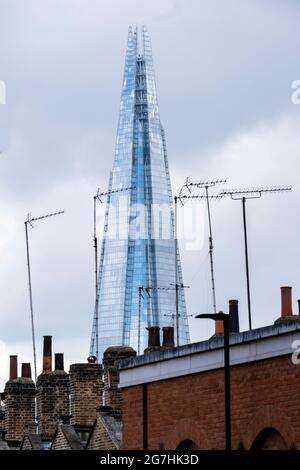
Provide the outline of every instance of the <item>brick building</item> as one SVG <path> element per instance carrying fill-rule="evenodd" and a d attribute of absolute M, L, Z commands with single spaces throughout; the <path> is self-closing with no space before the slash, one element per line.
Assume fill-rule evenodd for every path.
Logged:
<path fill-rule="evenodd" d="M 30 364 L 22 364 L 21 378 L 17 376 L 17 356 L 10 356 L 10 377 L 8 382 L 6 383 L 4 393 L 2 397 L 5 403 L 3 429 L 5 432 L 5 439 L 9 442 L 11 447 L 18 447 L 28 423 L 32 423 L 34 421 L 35 413 L 35 406 L 36 388 L 31 376 L 31 371 Z"/>
<path fill-rule="evenodd" d="M 37 403 L 38 429 L 39 433 L 44 440 L 51 440 L 55 432 L 60 417 L 69 414 L 69 399 L 70 389 L 69 376 L 64 370 L 64 359 L 62 353 L 55 353 L 55 367 L 52 371 L 52 338 L 49 336 L 44 336 L 43 366 L 43 370 L 37 379 Z"/>
<path fill-rule="evenodd" d="M 52 371 L 52 340 L 51 336 L 45 336 L 43 352 L 43 371 L 38 377 L 36 387 L 31 377 L 30 364 L 22 364 L 22 375 L 18 377 L 17 356 L 10 356 L 10 377 L 1 396 L 0 421 L 0 450 L 16 449 L 27 450 L 115 450 L 121 449 L 122 441 L 122 421 L 121 417 L 122 399 L 121 392 L 118 387 L 119 379 L 118 365 L 121 360 L 137 355 L 132 348 L 120 346 L 108 348 L 104 355 L 103 365 L 97 364 L 94 357 L 89 357 L 87 363 L 71 364 L 69 374 L 64 371 L 63 354 L 59 353 L 55 354 L 55 367 Z"/>
<path fill-rule="evenodd" d="M 123 449 L 225 449 L 224 416 L 224 378 L 223 339 L 220 324 L 216 324 L 216 334 L 210 340 L 181 347 L 153 352 L 121 362 L 120 383 L 123 399 Z M 279 449 L 300 448 L 300 409 L 299 405 L 300 383 L 300 366 L 292 362 L 292 355 L 295 350 L 296 341 L 300 341 L 300 316 L 292 314 L 291 299 L 291 288 L 282 288 L 282 314 L 274 325 L 245 332 L 230 333 L 232 443 L 232 449 Z"/>
<path fill-rule="evenodd" d="M 94 357 L 89 357 L 87 362 L 71 365 L 68 373 L 64 371 L 63 354 L 56 354 L 54 370 L 52 370 L 52 337 L 44 337 L 43 370 L 37 379 L 37 388 L 31 378 L 30 364 L 22 364 L 21 378 L 18 374 L 17 356 L 10 356 L 10 377 L 1 396 L 0 419 L 0 450 L 14 449 L 27 450 L 95 450 L 140 449 L 224 449 L 225 444 L 224 427 L 224 347 L 222 323 L 216 322 L 216 333 L 210 340 L 174 348 L 174 331 L 172 327 L 163 327 L 161 344 L 159 327 L 149 327 L 149 343 L 144 355 L 138 357 L 132 348 L 121 346 L 110 347 L 105 352 L 102 364 L 97 364 Z M 275 321 L 274 325 L 240 333 L 239 328 L 237 301 L 229 301 L 230 326 L 232 445 L 234 449 L 300 449 L 300 410 L 298 400 L 300 389 L 300 368 L 297 348 L 300 344 L 300 316 L 292 313 L 291 288 L 282 288 L 282 310 L 280 318 Z"/>

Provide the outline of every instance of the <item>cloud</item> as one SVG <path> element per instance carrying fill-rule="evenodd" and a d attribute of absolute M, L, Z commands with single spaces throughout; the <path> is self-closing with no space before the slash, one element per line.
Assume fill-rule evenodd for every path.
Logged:
<path fill-rule="evenodd" d="M 300 117 L 285 116 L 275 122 L 263 123 L 249 130 L 235 135 L 204 157 L 205 164 L 201 166 L 201 160 L 193 168 L 194 174 L 200 178 L 225 176 L 229 177 L 227 188 L 237 188 L 274 185 L 292 184 L 293 192 L 263 196 L 260 200 L 247 201 L 247 208 L 253 319 L 254 327 L 270 324 L 280 315 L 280 303 L 279 286 L 284 285 L 293 285 L 295 296 L 300 297 L 300 287 L 297 283 L 300 273 L 299 263 L 300 251 L 298 240 L 300 221 L 298 208 L 300 195 L 298 184 L 300 139 L 298 131 L 300 123 Z M 248 328 L 247 314 L 242 217 L 241 203 L 223 199 L 215 203 L 212 209 L 213 218 L 214 250 L 218 307 L 224 311 L 228 308 L 227 303 L 230 298 L 240 299 L 241 322 L 243 330 Z M 188 293 L 187 297 L 190 311 L 206 311 L 211 305 L 209 266 L 208 256 L 204 262 L 208 247 L 204 245 L 203 251 L 199 255 L 199 264 L 194 253 L 184 252 L 182 256 L 184 263 L 185 281 L 188 285 L 192 278 L 191 289 L 196 289 L 197 285 L 202 287 L 199 296 Z M 201 328 L 198 322 L 192 320 L 194 341 L 201 335 Z M 294 299 L 295 314 L 297 312 L 295 298 Z M 186 161 L 194 161 L 192 156 Z M 192 170 L 187 166 L 186 171 Z"/>
<path fill-rule="evenodd" d="M 34 367 L 32 357 L 32 343 L 28 341 L 13 342 L 7 343 L 0 341 L 0 366 L 1 370 L 0 383 L 0 389 L 3 390 L 7 381 L 9 378 L 9 355 L 18 355 L 18 374 L 21 375 L 21 363 L 31 363 L 31 367 L 32 377 L 34 377 Z M 86 362 L 87 356 L 84 352 L 87 351 L 88 346 L 88 342 L 86 338 L 74 336 L 71 338 L 68 336 L 62 336 L 59 338 L 54 337 L 52 340 L 53 360 L 53 368 L 54 366 L 54 353 L 64 351 L 64 367 L 67 372 L 71 364 Z M 39 375 L 42 369 L 42 359 L 43 349 L 42 338 L 40 338 L 36 345 L 37 357 L 37 369 Z"/>
<path fill-rule="evenodd" d="M 30 233 L 30 243 L 37 342 L 40 346 L 43 334 L 52 334 L 69 361 L 87 357 L 94 298 L 93 282 L 92 197 L 97 187 L 106 188 L 113 159 L 128 24 L 146 23 L 151 34 L 161 115 L 166 134 L 172 185 L 176 192 L 186 177 L 228 177 L 231 187 L 289 183 L 295 186 L 292 194 L 268 197 L 248 203 L 249 244 L 254 325 L 271 323 L 279 313 L 279 285 L 289 283 L 297 287 L 298 269 L 299 194 L 297 186 L 299 137 L 299 107 L 291 103 L 291 83 L 299 78 L 298 47 L 300 6 L 298 2 L 251 1 L 242 3 L 236 0 L 201 2 L 196 0 L 151 2 L 140 0 L 88 0 L 27 0 L 1 0 L 0 36 L 1 79 L 6 83 L 6 104 L 0 107 L 0 170 L 0 340 L 5 343 L 6 351 L 31 358 L 31 340 L 24 233 L 24 222 L 27 212 L 37 215 L 65 208 L 65 215 L 38 224 Z M 240 204 L 224 199 L 213 206 L 217 300 L 219 308 L 226 309 L 229 296 L 240 299 L 242 327 L 247 328 L 241 212 Z M 189 313 L 206 310 L 211 307 L 210 277 L 206 247 L 200 253 L 182 251 L 185 283 L 192 286 L 186 291 Z M 191 320 L 193 340 L 208 337 L 213 325 Z"/>

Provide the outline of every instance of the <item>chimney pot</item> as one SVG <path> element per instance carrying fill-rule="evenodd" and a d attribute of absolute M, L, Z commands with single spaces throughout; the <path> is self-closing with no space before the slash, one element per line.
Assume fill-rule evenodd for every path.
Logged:
<path fill-rule="evenodd" d="M 88 363 L 96 363 L 97 361 L 97 357 L 93 355 L 89 356 L 87 359 Z"/>
<path fill-rule="evenodd" d="M 147 328 L 149 333 L 148 340 L 148 346 L 149 348 L 156 347 L 160 347 L 160 327 L 158 326 L 152 326 Z"/>
<path fill-rule="evenodd" d="M 59 370 L 64 371 L 64 354 L 62 353 L 55 353 L 55 370 Z"/>
<path fill-rule="evenodd" d="M 292 287 L 281 287 L 281 317 L 289 317 L 293 315 L 292 308 Z"/>
<path fill-rule="evenodd" d="M 31 371 L 31 364 L 29 363 L 24 363 L 22 364 L 21 373 L 21 377 L 24 378 L 32 378 Z"/>
<path fill-rule="evenodd" d="M 218 335 L 223 334 L 224 332 L 224 325 L 222 320 L 216 320 L 215 323 L 215 334 Z"/>
<path fill-rule="evenodd" d="M 163 347 L 166 348 L 173 348 L 175 347 L 174 338 L 174 327 L 170 326 L 166 326 L 164 327 L 163 328 Z"/>
<path fill-rule="evenodd" d="M 229 300 L 229 332 L 232 333 L 239 333 L 240 329 L 239 328 L 239 319 L 238 304 L 238 300 Z"/>
<path fill-rule="evenodd" d="M 9 380 L 11 381 L 17 378 L 18 374 L 17 369 L 17 360 L 18 356 L 16 355 L 11 355 L 10 358 L 10 367 Z"/>
<path fill-rule="evenodd" d="M 44 336 L 43 351 L 43 372 L 52 371 L 52 336 Z"/>
<path fill-rule="evenodd" d="M 298 314 L 300 317 L 300 299 L 297 300 L 298 306 Z"/>

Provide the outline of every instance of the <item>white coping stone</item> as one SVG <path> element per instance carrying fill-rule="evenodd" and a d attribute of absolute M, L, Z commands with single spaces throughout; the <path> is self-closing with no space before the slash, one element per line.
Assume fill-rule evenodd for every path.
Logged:
<path fill-rule="evenodd" d="M 224 358 L 223 349 L 215 349 L 188 355 L 181 357 L 177 357 L 126 369 L 120 371 L 120 379 L 119 388 L 124 388 L 136 385 L 172 378 L 178 377 L 194 373 L 217 369 L 224 367 Z M 296 340 L 300 340 L 300 331 L 295 331 L 288 334 L 279 335 L 268 338 L 264 338 L 251 342 L 232 345 L 230 349 L 230 364 L 235 365 L 290 354 L 294 351 L 291 344 Z"/>

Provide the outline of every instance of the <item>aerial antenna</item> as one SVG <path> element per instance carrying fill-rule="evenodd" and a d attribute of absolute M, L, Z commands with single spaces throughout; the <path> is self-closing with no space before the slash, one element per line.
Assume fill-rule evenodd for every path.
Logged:
<path fill-rule="evenodd" d="M 60 211 L 48 214 L 37 217 L 32 217 L 29 213 L 24 223 L 25 225 L 26 249 L 27 258 L 28 280 L 29 294 L 30 310 L 31 322 L 32 338 L 33 350 L 34 364 L 34 368 L 35 384 L 37 381 L 37 373 L 36 354 L 35 333 L 34 320 L 33 303 L 32 288 L 31 273 L 30 258 L 29 245 L 28 228 L 28 224 L 32 228 L 34 228 L 34 223 L 41 220 L 59 215 L 64 213 L 64 211 Z"/>
<path fill-rule="evenodd" d="M 99 363 L 99 288 L 99 274 L 98 249 L 97 226 L 97 201 L 102 204 L 105 201 L 102 199 L 112 194 L 128 190 L 133 189 L 133 187 L 127 187 L 111 190 L 105 192 L 101 192 L 98 187 L 97 192 L 93 197 L 93 229 L 94 251 L 94 265 L 95 287 L 95 303 L 94 312 L 96 335 L 96 354 L 97 360 Z M 93 347 L 91 347 L 90 355 L 92 352 Z"/>
<path fill-rule="evenodd" d="M 170 288 L 169 286 L 139 286 L 138 313 L 138 356 L 140 353 L 140 348 L 141 326 L 141 299 L 144 298 L 144 291 L 150 298 L 150 291 L 175 291 L 177 296 L 178 288 L 188 288 L 191 286 L 186 286 L 182 284 L 176 284 L 170 284 Z M 179 346 L 179 319 L 180 315 L 177 307 L 175 315 L 171 318 L 176 318 L 176 334 L 177 346 Z M 178 300 L 176 296 L 176 303 Z M 150 324 L 148 321 L 148 327 Z"/>
<path fill-rule="evenodd" d="M 179 284 L 178 265 L 179 256 L 178 239 L 178 199 L 182 204 L 181 200 L 181 196 L 183 196 L 183 189 L 182 187 L 178 196 L 174 196 L 174 237 L 175 251 L 174 255 L 175 267 L 175 282 L 174 286 L 175 290 L 175 304 L 176 326 L 176 332 L 177 348 L 180 344 L 179 324 L 179 289 L 187 287 L 180 283 Z M 186 185 L 189 180 L 189 178 L 186 179 Z M 190 190 L 189 191 L 190 194 Z"/>
<path fill-rule="evenodd" d="M 168 317 L 172 317 L 173 319 L 175 318 L 175 314 L 171 312 L 170 313 L 164 314 L 163 315 L 163 316 Z M 196 315 L 194 314 L 187 314 L 186 317 L 193 317 Z M 180 315 L 179 316 L 180 318 Z"/>
<path fill-rule="evenodd" d="M 246 211 L 246 199 L 258 199 L 262 197 L 262 195 L 269 194 L 274 194 L 284 192 L 288 192 L 292 190 L 292 186 L 287 185 L 285 186 L 272 186 L 238 189 L 228 190 L 222 191 L 220 195 L 223 197 L 230 196 L 232 200 L 237 200 L 242 201 L 243 217 L 244 238 L 245 262 L 246 273 L 247 291 L 248 315 L 249 326 L 249 330 L 253 329 L 252 328 L 251 307 L 250 285 L 249 272 L 248 247 L 247 234 Z"/>
<path fill-rule="evenodd" d="M 181 189 L 178 197 L 179 198 L 175 198 L 175 209 L 176 207 L 175 215 L 177 211 L 177 199 L 179 199 L 183 206 L 186 200 L 197 199 L 205 199 L 206 203 L 208 220 L 209 232 L 209 253 L 210 259 L 211 281 L 212 291 L 213 309 L 215 313 L 217 312 L 216 299 L 215 279 L 214 272 L 213 246 L 212 225 L 210 203 L 210 199 L 220 199 L 224 196 L 221 194 L 209 194 L 209 188 L 222 184 L 227 182 L 227 179 L 204 180 L 196 182 L 192 182 L 188 177 L 185 183 Z M 204 193 L 198 193 L 194 194 L 192 190 L 195 189 L 205 190 Z M 177 220 L 177 216 L 175 216 L 175 220 Z"/>

